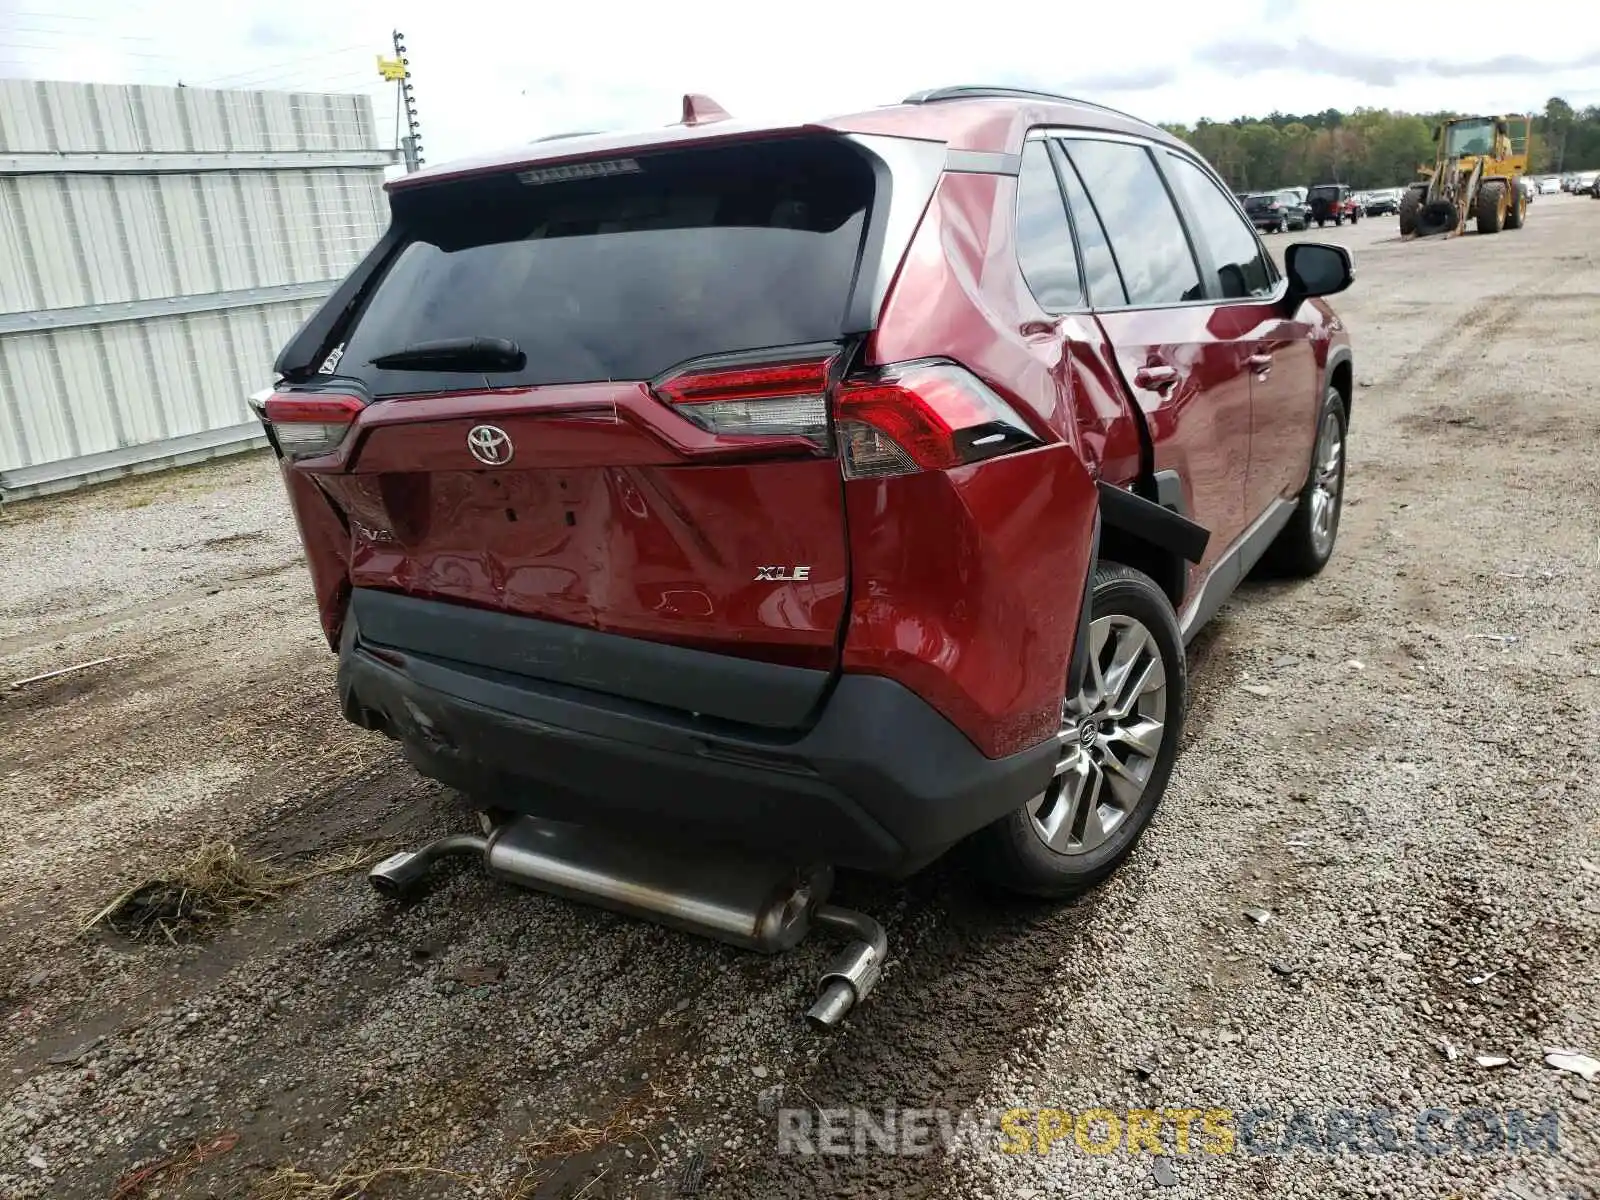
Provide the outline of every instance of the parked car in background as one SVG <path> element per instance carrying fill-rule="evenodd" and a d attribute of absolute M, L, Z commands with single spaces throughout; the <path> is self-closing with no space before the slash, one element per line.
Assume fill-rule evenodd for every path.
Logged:
<path fill-rule="evenodd" d="M 1260 231 L 1281 233 L 1292 230 L 1298 231 L 1307 228 L 1308 214 L 1306 207 L 1300 203 L 1295 193 L 1290 191 L 1254 193 L 1246 196 L 1243 206 L 1255 227 Z"/>
<path fill-rule="evenodd" d="M 1573 194 L 1588 195 L 1595 184 L 1600 178 L 1600 172 L 1594 171 L 1587 171 L 1574 174 L 1572 189 Z"/>
<path fill-rule="evenodd" d="M 1558 194 L 1562 191 L 1560 178 L 1555 176 L 1544 176 L 1536 180 L 1540 194 Z"/>
<path fill-rule="evenodd" d="M 1358 221 L 1361 211 L 1349 186 L 1342 184 L 1319 184 L 1308 188 L 1306 201 L 1310 217 L 1320 228 L 1329 222 L 1341 226 L 1346 219 L 1354 223 Z"/>
<path fill-rule="evenodd" d="M 1292 243 L 1278 266 L 1220 178 L 1191 148 L 1157 127 L 1091 104 L 1014 89 L 963 87 L 924 92 L 892 106 L 800 125 L 719 125 L 719 110 L 626 136 L 575 136 L 390 179 L 391 229 L 279 353 L 275 390 L 257 409 L 284 473 L 348 721 L 401 741 L 413 766 L 501 813 L 579 823 L 613 836 L 741 845 L 757 853 L 903 876 L 971 836 L 998 885 L 1023 893 L 1064 896 L 1104 878 L 1130 854 L 1168 786 L 1187 710 L 1185 645 L 1259 560 L 1310 577 L 1331 558 L 1339 525 L 1354 374 L 1348 333 L 1321 297 L 1349 287 L 1352 261 L 1342 246 Z M 971 247 L 1005 247 L 1017 260 L 972 271 Z"/>
<path fill-rule="evenodd" d="M 1384 189 L 1366 194 L 1363 213 L 1368 216 L 1393 215 L 1398 213 L 1402 189 Z"/>

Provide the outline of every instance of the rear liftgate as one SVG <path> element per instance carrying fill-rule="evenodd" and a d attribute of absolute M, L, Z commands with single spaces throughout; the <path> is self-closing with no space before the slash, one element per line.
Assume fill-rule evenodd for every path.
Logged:
<path fill-rule="evenodd" d="M 748 950 L 771 954 L 794 948 L 815 925 L 853 938 L 822 974 L 816 999 L 805 1016 L 814 1029 L 831 1029 L 868 994 L 878 980 L 888 950 L 885 930 L 866 914 L 825 903 L 834 881 L 831 867 L 796 868 L 772 861 L 662 851 L 575 826 L 521 815 L 489 826 L 486 835 L 461 834 L 445 837 L 415 851 L 402 851 L 376 865 L 368 875 L 373 887 L 386 897 L 402 898 L 416 892 L 433 862 L 450 855 L 478 855 L 492 875 L 523 886 L 662 924 Z"/>

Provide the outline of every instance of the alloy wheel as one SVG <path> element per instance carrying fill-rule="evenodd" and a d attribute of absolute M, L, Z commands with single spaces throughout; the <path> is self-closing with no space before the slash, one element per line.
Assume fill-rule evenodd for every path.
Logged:
<path fill-rule="evenodd" d="M 1035 832 L 1050 849 L 1069 856 L 1091 852 L 1106 842 L 1128 819 L 1142 801 L 1167 731 L 1167 679 L 1159 644 L 1148 628 L 1132 616 L 1113 614 L 1093 620 L 1090 627 L 1090 662 L 1082 690 L 1064 703 L 1062 727 L 1058 735 L 1060 753 L 1052 783 L 1026 806 Z"/>
<path fill-rule="evenodd" d="M 1338 414 L 1331 409 L 1324 414 L 1319 431 L 1316 447 L 1313 485 L 1311 495 L 1311 538 L 1317 553 L 1323 557 L 1329 552 L 1337 527 L 1342 486 L 1342 429 Z"/>

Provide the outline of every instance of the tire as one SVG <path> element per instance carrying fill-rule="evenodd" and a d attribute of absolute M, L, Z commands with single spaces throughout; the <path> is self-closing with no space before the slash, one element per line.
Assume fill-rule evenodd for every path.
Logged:
<path fill-rule="evenodd" d="M 1325 220 L 1320 218 L 1317 221 L 1318 228 L 1320 229 L 1325 227 Z"/>
<path fill-rule="evenodd" d="M 1168 598 L 1148 576 L 1122 565 L 1105 563 L 1095 566 L 1091 589 L 1091 667 L 1083 693 L 1062 704 L 1064 728 L 1075 732 L 1063 740 L 1058 773 L 1043 794 L 976 834 L 978 859 L 989 882 L 1004 891 L 1047 898 L 1067 897 L 1088 889 L 1111 875 L 1131 852 L 1161 803 L 1181 738 L 1187 698 L 1186 658 L 1178 622 Z M 1130 648 L 1135 655 L 1123 672 L 1115 669 Z M 1055 829 L 1056 846 L 1047 841 L 1046 827 Z M 1139 750 L 1128 735 L 1137 731 Z M 1125 684 L 1118 699 L 1118 674 Z"/>
<path fill-rule="evenodd" d="M 1353 225 L 1358 223 L 1360 218 L 1360 212 L 1352 212 L 1350 218 Z"/>
<path fill-rule="evenodd" d="M 1331 558 L 1336 542 L 1344 498 L 1345 454 L 1348 420 L 1343 399 L 1337 388 L 1329 385 L 1319 412 L 1311 466 L 1294 514 L 1263 557 L 1262 564 L 1267 573 L 1283 577 L 1308 578 L 1319 573 Z"/>
<path fill-rule="evenodd" d="M 1461 213 L 1450 200 L 1438 200 L 1426 204 L 1419 213 L 1416 231 L 1421 236 L 1429 236 L 1444 233 L 1454 233 L 1461 223 Z"/>
<path fill-rule="evenodd" d="M 1519 184 L 1513 200 L 1506 214 L 1504 228 L 1508 230 L 1522 229 L 1524 223 L 1526 207 L 1529 202 L 1529 198 L 1523 194 Z"/>
<path fill-rule="evenodd" d="M 1288 223 L 1286 218 L 1280 218 L 1275 231 L 1279 234 L 1285 234 L 1288 230 Z"/>
<path fill-rule="evenodd" d="M 1477 231 L 1480 235 L 1499 233 L 1502 227 L 1502 205 L 1504 197 L 1504 184 L 1497 182 L 1487 182 L 1480 186 L 1476 202 L 1476 219 Z"/>
<path fill-rule="evenodd" d="M 1400 232 L 1402 236 L 1410 236 L 1416 232 L 1424 195 L 1416 189 L 1408 189 L 1401 201 L 1398 211 Z"/>
<path fill-rule="evenodd" d="M 1344 218 L 1342 214 L 1334 216 L 1334 223 L 1336 227 L 1340 227 L 1344 222 Z"/>

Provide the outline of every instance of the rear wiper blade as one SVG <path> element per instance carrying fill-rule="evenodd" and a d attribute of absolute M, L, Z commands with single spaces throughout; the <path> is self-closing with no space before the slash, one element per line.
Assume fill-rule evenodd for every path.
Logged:
<path fill-rule="evenodd" d="M 502 338 L 486 337 L 461 337 L 417 343 L 374 357 L 369 364 L 381 370 L 460 372 L 493 372 L 521 370 L 526 364 L 526 355 L 514 341 Z"/>

